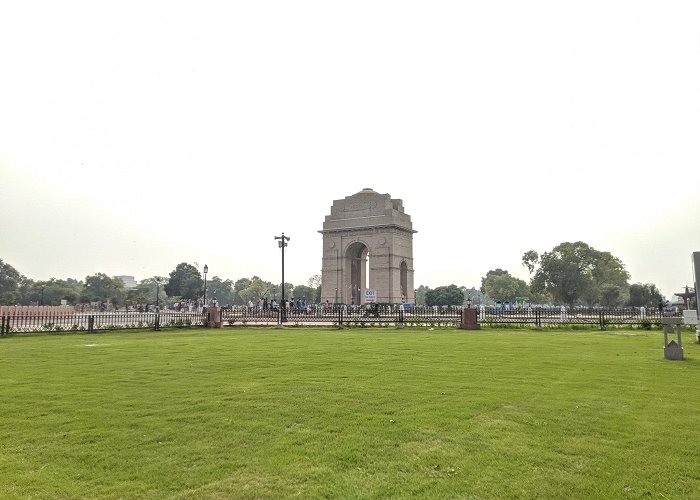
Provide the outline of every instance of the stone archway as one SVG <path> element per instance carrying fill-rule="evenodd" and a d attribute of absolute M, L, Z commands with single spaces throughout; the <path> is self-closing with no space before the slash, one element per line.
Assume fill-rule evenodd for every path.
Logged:
<path fill-rule="evenodd" d="M 322 302 L 353 304 L 364 304 L 366 290 L 374 290 L 377 302 L 396 304 L 403 302 L 411 303 L 415 301 L 413 281 L 413 261 L 412 244 L 414 231 L 409 215 L 404 212 L 402 199 L 394 199 L 388 194 L 381 194 L 367 188 L 355 194 L 333 202 L 330 215 L 326 216 L 321 232 L 323 236 Z"/>
<path fill-rule="evenodd" d="M 343 260 L 346 276 L 347 290 L 345 290 L 343 303 L 361 305 L 364 291 L 366 287 L 368 272 L 367 265 L 369 250 L 365 244 L 360 242 L 354 242 L 347 246 Z"/>

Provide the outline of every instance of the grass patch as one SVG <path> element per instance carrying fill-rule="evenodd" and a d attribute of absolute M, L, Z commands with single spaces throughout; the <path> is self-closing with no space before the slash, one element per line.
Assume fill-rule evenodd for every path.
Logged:
<path fill-rule="evenodd" d="M 14 337 L 0 339 L 3 415 L 0 431 L 0 498 L 277 498 L 281 497 L 472 498 L 698 498 L 700 490 L 700 348 L 690 333 L 684 334 L 685 362 L 664 361 L 661 331 L 632 330 L 559 332 L 384 329 L 328 329 L 271 329 L 193 330 Z"/>

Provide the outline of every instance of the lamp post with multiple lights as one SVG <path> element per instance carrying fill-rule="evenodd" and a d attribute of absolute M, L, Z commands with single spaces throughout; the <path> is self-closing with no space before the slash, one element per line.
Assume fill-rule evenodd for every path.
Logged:
<path fill-rule="evenodd" d="M 278 240 L 278 245 L 281 250 L 282 262 L 281 260 L 282 283 L 280 310 L 278 318 L 278 323 L 277 327 L 281 328 L 283 322 L 286 322 L 286 304 L 285 300 L 284 263 L 284 250 L 290 238 L 282 233 L 282 236 L 275 236 L 274 239 Z"/>
<path fill-rule="evenodd" d="M 204 307 L 206 307 L 207 303 L 206 301 L 207 281 L 208 266 L 205 264 L 203 268 L 204 278 Z"/>
<path fill-rule="evenodd" d="M 159 286 L 161 282 L 161 278 L 160 277 L 156 277 L 155 279 L 156 285 L 156 312 L 160 311 L 159 310 Z"/>

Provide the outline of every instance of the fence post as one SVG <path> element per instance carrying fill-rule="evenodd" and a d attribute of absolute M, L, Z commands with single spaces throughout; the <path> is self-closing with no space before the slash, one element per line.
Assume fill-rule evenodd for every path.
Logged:
<path fill-rule="evenodd" d="M 155 318 L 154 330 L 159 330 L 160 326 L 160 316 L 157 312 Z"/>
<path fill-rule="evenodd" d="M 604 315 L 603 311 L 600 311 L 599 316 L 599 329 L 601 330 L 605 330 L 605 324 Z"/>
<path fill-rule="evenodd" d="M 89 315 L 88 318 L 88 333 L 93 333 L 94 331 L 94 315 Z"/>
<path fill-rule="evenodd" d="M 2 316 L 1 319 L 0 336 L 4 336 L 5 334 L 5 316 Z"/>
<path fill-rule="evenodd" d="M 339 327 L 342 327 L 343 325 L 343 319 L 342 308 L 340 308 L 338 309 L 339 319 Z"/>

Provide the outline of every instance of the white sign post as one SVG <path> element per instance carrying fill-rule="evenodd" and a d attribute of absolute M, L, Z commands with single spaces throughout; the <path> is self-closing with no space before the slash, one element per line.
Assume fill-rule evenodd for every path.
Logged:
<path fill-rule="evenodd" d="M 365 298 L 364 302 L 367 303 L 376 303 L 376 290 L 372 290 L 366 289 L 365 292 Z"/>

